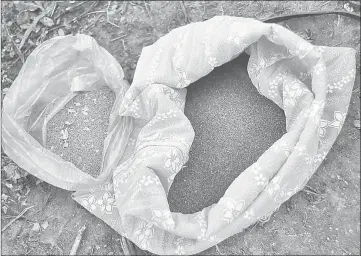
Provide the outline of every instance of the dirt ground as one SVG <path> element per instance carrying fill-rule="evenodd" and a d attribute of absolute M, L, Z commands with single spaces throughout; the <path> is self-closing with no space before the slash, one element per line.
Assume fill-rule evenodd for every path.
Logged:
<path fill-rule="evenodd" d="M 344 126 L 334 146 L 319 169 L 309 182 L 308 187 L 291 198 L 268 221 L 258 223 L 242 233 L 235 235 L 219 244 L 201 253 L 209 255 L 230 254 L 240 255 L 281 254 L 296 254 L 351 255 L 360 254 L 360 133 L 359 129 L 360 111 L 360 77 L 357 75 L 349 110 Z M 127 81 L 132 81 L 137 61 L 143 47 L 151 44 L 174 28 L 187 24 L 179 1 L 120 1 L 116 2 L 100 1 L 58 1 L 55 10 L 50 2 L 28 1 L 26 6 L 2 1 L 1 58 L 2 98 L 22 67 L 21 55 L 16 49 L 22 41 L 28 24 L 43 12 L 49 10 L 49 19 L 39 23 L 25 41 L 21 49 L 24 59 L 42 42 L 57 35 L 83 33 L 93 36 L 99 44 L 109 51 L 123 67 Z M 2 255 L 31 255 L 68 254 L 78 231 L 83 225 L 87 227 L 78 251 L 82 255 L 121 255 L 120 236 L 108 226 L 72 200 L 71 193 L 45 183 L 21 170 L 2 152 L 1 157 L 1 188 L 2 200 L 1 223 L 3 227 L 26 208 L 31 207 L 22 217 L 12 223 L 2 234 Z M 302 11 L 345 10 L 344 5 L 347 1 L 233 1 L 193 1 L 184 3 L 191 22 L 197 22 L 218 15 L 226 15 L 252 17 L 260 19 L 276 15 L 297 13 Z M 315 45 L 340 46 L 352 47 L 358 50 L 357 65 L 358 74 L 360 69 L 360 21 L 336 15 L 329 15 L 315 18 L 292 19 L 282 24 L 312 41 Z M 360 13 L 356 5 L 352 11 Z"/>

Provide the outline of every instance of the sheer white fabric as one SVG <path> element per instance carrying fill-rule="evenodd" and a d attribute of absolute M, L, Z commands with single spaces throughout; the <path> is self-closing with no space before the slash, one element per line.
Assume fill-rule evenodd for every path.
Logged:
<path fill-rule="evenodd" d="M 159 254 L 192 254 L 202 251 L 243 230 L 258 220 L 268 217 L 284 202 L 303 188 L 326 156 L 340 131 L 346 116 L 355 77 L 355 50 L 349 48 L 314 46 L 280 25 L 263 23 L 257 20 L 237 17 L 221 16 L 202 22 L 194 23 L 175 29 L 142 51 L 131 86 L 125 82 L 122 69 L 115 59 L 90 37 L 83 35 L 59 37 L 51 39 L 40 46 L 31 54 L 4 100 L 3 119 L 3 146 L 6 153 L 20 166 L 36 176 L 58 187 L 76 191 L 73 195 L 74 199 L 117 231 L 131 240 L 141 248 Z M 167 200 L 167 194 L 175 176 L 187 161 L 194 134 L 193 127 L 183 112 L 187 86 L 210 72 L 215 68 L 239 56 L 245 49 L 250 55 L 248 70 L 252 82 L 261 94 L 273 101 L 284 110 L 287 124 L 287 133 L 277 141 L 253 164 L 239 175 L 229 187 L 219 202 L 192 214 L 171 213 Z M 105 141 L 101 176 L 96 180 L 44 148 L 46 123 L 77 91 L 98 89 L 103 81 L 118 95 L 110 117 L 109 133 Z"/>

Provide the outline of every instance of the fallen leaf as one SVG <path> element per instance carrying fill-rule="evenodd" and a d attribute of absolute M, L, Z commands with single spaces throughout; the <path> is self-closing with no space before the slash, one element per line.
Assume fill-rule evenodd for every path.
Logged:
<path fill-rule="evenodd" d="M 24 29 L 25 30 L 29 28 L 30 26 L 31 28 L 31 24 L 27 23 L 25 24 L 23 24 L 19 25 L 21 29 Z"/>
<path fill-rule="evenodd" d="M 63 146 L 63 148 L 67 148 L 69 145 L 67 140 L 65 140 Z"/>
<path fill-rule="evenodd" d="M 73 109 L 71 108 L 66 111 L 69 113 L 75 113 L 77 112 Z"/>
<path fill-rule="evenodd" d="M 8 200 L 9 196 L 5 194 L 2 194 L 1 199 L 2 200 L 5 202 Z"/>
<path fill-rule="evenodd" d="M 14 188 L 12 187 L 14 186 L 10 183 L 5 183 L 6 184 L 4 185 L 10 189 Z"/>
<path fill-rule="evenodd" d="M 77 102 L 73 104 L 76 106 L 80 106 L 81 104 Z"/>
<path fill-rule="evenodd" d="M 42 17 L 44 18 L 40 19 L 40 22 L 44 25 L 48 27 L 50 27 L 54 25 L 54 23 L 52 19 L 48 17 Z"/>
<path fill-rule="evenodd" d="M 19 25 L 28 24 L 30 21 L 30 16 L 28 12 L 29 11 L 24 10 L 19 13 L 18 14 L 16 18 L 16 23 Z"/>
<path fill-rule="evenodd" d="M 44 221 L 46 222 L 42 223 L 41 227 L 45 230 L 45 228 L 46 230 L 49 225 L 48 221 Z"/>
<path fill-rule="evenodd" d="M 13 1 L 14 4 L 16 9 L 19 11 L 23 11 L 25 10 L 30 11 L 34 11 L 40 8 L 39 6 L 35 4 L 30 2 L 31 1 Z"/>
<path fill-rule="evenodd" d="M 360 129 L 360 120 L 354 120 L 353 123 L 354 127 L 358 129 Z"/>
<path fill-rule="evenodd" d="M 25 172 L 19 169 L 16 165 L 12 164 L 8 164 L 10 165 L 4 166 L 4 170 L 8 178 L 12 180 L 16 183 L 17 183 L 17 180 L 23 177 L 27 176 L 28 173 Z"/>
<path fill-rule="evenodd" d="M 88 112 L 84 111 L 82 111 L 83 115 L 88 115 Z"/>
<path fill-rule="evenodd" d="M 86 106 L 84 106 L 82 109 L 82 111 L 87 111 L 85 112 L 89 111 L 89 108 Z"/>
<path fill-rule="evenodd" d="M 60 28 L 58 31 L 58 35 L 60 36 L 64 36 L 65 35 L 64 30 Z"/>
<path fill-rule="evenodd" d="M 82 130 L 86 131 L 90 131 L 91 130 L 87 127 L 86 127 Z"/>
<path fill-rule="evenodd" d="M 7 210 L 8 210 L 7 206 L 3 205 L 5 206 L 2 206 L 2 211 L 5 213 L 3 214 L 7 214 Z"/>
<path fill-rule="evenodd" d="M 38 185 L 42 182 L 44 181 L 40 179 L 39 178 L 36 182 L 36 185 Z"/>
<path fill-rule="evenodd" d="M 39 231 L 40 229 L 40 224 L 38 223 L 34 223 L 34 224 L 31 230 L 34 231 Z"/>

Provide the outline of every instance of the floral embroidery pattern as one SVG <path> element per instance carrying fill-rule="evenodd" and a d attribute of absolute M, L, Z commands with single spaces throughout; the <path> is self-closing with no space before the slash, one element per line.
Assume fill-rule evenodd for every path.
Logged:
<path fill-rule="evenodd" d="M 150 185 L 151 184 L 159 185 L 161 184 L 159 178 L 157 177 L 152 176 L 148 175 L 147 177 L 147 175 L 143 175 L 140 181 L 138 182 L 141 184 L 146 187 Z"/>
<path fill-rule="evenodd" d="M 177 150 L 176 149 L 172 149 L 172 150 L 166 153 L 165 155 L 166 157 L 165 161 L 164 166 L 169 169 L 174 173 L 178 171 L 180 167 L 181 163 L 181 159 L 179 155 Z"/>
<path fill-rule="evenodd" d="M 277 89 L 278 87 L 282 82 L 284 78 L 284 75 L 280 73 L 278 74 L 277 74 L 273 80 L 271 80 L 269 84 L 270 86 L 268 90 L 268 95 L 273 99 L 275 99 L 277 95 Z"/>
<path fill-rule="evenodd" d="M 184 239 L 182 238 L 178 238 L 174 243 L 176 247 L 175 252 L 176 255 L 184 255 L 186 254 L 185 251 L 183 243 L 184 245 Z"/>
<path fill-rule="evenodd" d="M 300 83 L 297 80 L 290 83 L 286 82 L 284 84 L 284 91 L 283 95 L 284 105 L 286 107 L 295 107 L 296 105 L 297 99 L 303 95 L 304 93 L 304 89 Z"/>
<path fill-rule="evenodd" d="M 187 76 L 186 72 L 180 72 L 182 71 L 178 72 L 180 80 L 176 86 L 178 88 L 183 88 L 188 86 L 191 82 L 191 81 Z"/>
<path fill-rule="evenodd" d="M 321 137 L 324 137 L 326 133 L 326 128 L 329 124 L 330 123 L 326 120 L 322 120 L 322 118 L 319 123 L 318 132 Z"/>
<path fill-rule="evenodd" d="M 112 213 L 113 205 L 113 204 L 115 200 L 113 196 L 106 192 L 105 192 L 101 198 L 96 201 L 98 202 L 96 202 L 100 207 L 102 213 L 112 214 L 110 213 Z"/>
<path fill-rule="evenodd" d="M 139 227 L 140 228 L 135 229 L 134 234 L 134 235 L 139 243 L 140 243 L 139 245 L 142 249 L 147 250 L 149 249 L 149 241 L 154 235 L 153 224 L 145 221 L 141 221 Z"/>
<path fill-rule="evenodd" d="M 349 83 L 354 80 L 355 76 L 355 69 L 350 69 L 347 74 L 341 77 L 341 80 L 334 82 L 331 84 L 327 84 L 327 92 L 330 93 L 334 92 L 334 90 L 339 90 L 340 92 L 344 86 L 344 85 Z"/>
<path fill-rule="evenodd" d="M 165 229 L 169 229 L 174 228 L 175 224 L 170 211 L 168 210 L 152 209 L 152 213 L 153 215 L 152 220 L 161 224 Z"/>
<path fill-rule="evenodd" d="M 236 219 L 243 209 L 245 205 L 245 201 L 244 200 L 237 202 L 231 198 L 223 197 L 222 197 L 219 203 L 225 206 L 225 208 L 222 213 L 222 220 L 228 223 L 234 222 L 235 217 Z"/>
<path fill-rule="evenodd" d="M 202 241 L 206 240 L 207 224 L 207 222 L 205 220 L 205 215 L 204 210 L 199 212 L 195 215 L 195 218 L 199 224 L 200 226 L 200 230 L 201 234 L 196 238 L 201 241 Z"/>
<path fill-rule="evenodd" d="M 139 110 L 139 99 L 137 99 L 133 101 L 129 108 L 130 112 L 131 111 L 134 118 L 139 118 L 140 116 L 138 112 Z"/>
<path fill-rule="evenodd" d="M 265 190 L 266 190 L 266 192 L 270 195 L 268 196 L 273 197 L 275 193 L 279 191 L 280 189 L 281 177 L 279 176 L 275 177 L 270 181 L 270 186 L 267 186 Z"/>
<path fill-rule="evenodd" d="M 334 120 L 329 123 L 329 127 L 335 128 L 339 131 L 338 132 L 340 131 L 345 119 L 346 115 L 346 114 L 339 111 L 335 111 L 334 114 Z"/>
<path fill-rule="evenodd" d="M 96 201 L 94 196 L 91 196 L 87 198 L 83 198 L 81 201 L 81 204 L 87 209 L 91 212 L 94 212 L 95 211 L 97 207 L 96 206 Z"/>
<path fill-rule="evenodd" d="M 163 121 L 169 118 L 175 118 L 176 116 L 177 111 L 172 109 L 168 110 L 166 113 L 162 112 L 164 113 L 159 113 L 154 116 L 152 120 L 148 123 L 149 126 L 153 126 L 156 122 Z"/>

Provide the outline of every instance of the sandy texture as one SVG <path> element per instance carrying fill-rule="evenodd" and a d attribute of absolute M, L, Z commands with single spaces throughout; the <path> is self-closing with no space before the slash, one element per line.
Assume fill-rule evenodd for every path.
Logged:
<path fill-rule="evenodd" d="M 81 170 L 95 177 L 99 175 L 101 164 L 103 148 L 103 142 L 107 134 L 108 123 L 108 119 L 115 97 L 114 93 L 106 86 L 96 91 L 81 93 L 75 97 L 48 123 L 47 136 L 47 147 L 59 155 L 65 160 L 73 163 Z M 65 134 L 67 130 L 68 135 Z"/>
<path fill-rule="evenodd" d="M 172 210 L 187 213 L 198 211 L 218 201 L 232 182 L 239 174 L 253 163 L 277 140 L 286 132 L 285 117 L 283 111 L 274 103 L 258 93 L 256 88 L 252 84 L 247 72 L 246 67 L 249 57 L 244 54 L 233 61 L 213 70 L 210 74 L 190 85 L 187 94 L 185 109 L 185 113 L 192 123 L 195 133 L 195 139 L 191 147 L 190 158 L 185 167 L 176 177 L 169 194 L 169 201 Z"/>

